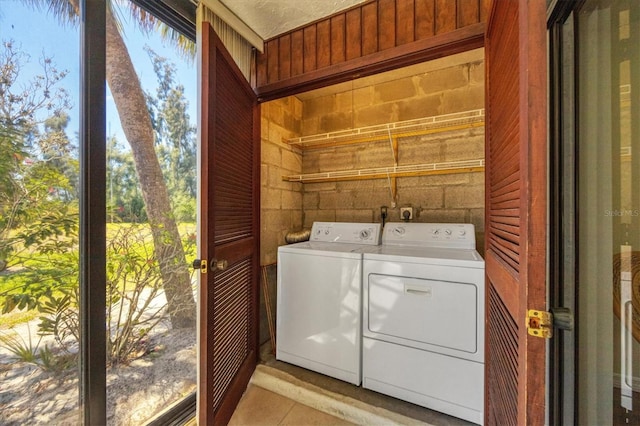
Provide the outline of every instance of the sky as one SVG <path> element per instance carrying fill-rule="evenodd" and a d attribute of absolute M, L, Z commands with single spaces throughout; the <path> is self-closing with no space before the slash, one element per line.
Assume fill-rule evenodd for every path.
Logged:
<path fill-rule="evenodd" d="M 62 83 L 71 96 L 73 107 L 70 113 L 71 119 L 67 132 L 75 143 L 79 124 L 80 60 L 79 27 L 70 25 L 64 26 L 50 13 L 27 6 L 20 0 L 0 0 L 0 40 L 3 44 L 12 39 L 18 48 L 32 56 L 21 73 L 21 78 L 27 79 L 43 72 L 38 61 L 43 55 L 51 57 L 59 70 L 66 69 L 69 73 Z M 188 60 L 181 56 L 170 42 L 163 41 L 158 33 L 148 35 L 141 33 L 129 19 L 123 21 L 124 29 L 124 38 L 128 48 L 144 90 L 155 95 L 157 81 L 150 58 L 143 49 L 146 44 L 159 55 L 170 59 L 176 66 L 176 81 L 185 87 L 185 94 L 189 103 L 189 114 L 191 122 L 194 126 L 197 119 L 197 99 L 196 95 L 197 79 L 196 64 L 195 60 Z M 121 144 L 127 144 L 124 136 L 111 95 L 107 88 L 107 135 L 117 137 Z M 129 18 L 124 12 L 121 16 Z"/>

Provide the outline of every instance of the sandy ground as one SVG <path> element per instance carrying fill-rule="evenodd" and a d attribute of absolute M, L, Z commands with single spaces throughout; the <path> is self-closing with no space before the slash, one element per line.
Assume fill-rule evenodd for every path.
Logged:
<path fill-rule="evenodd" d="M 196 329 L 173 330 L 160 326 L 152 332 L 150 339 L 153 351 L 127 365 L 118 366 L 107 370 L 107 420 L 109 425 L 139 425 L 165 409 L 172 403 L 193 392 L 196 386 Z M 78 406 L 79 394 L 77 369 L 59 376 L 45 371 L 32 363 L 17 362 L 7 349 L 0 346 L 0 425 L 78 425 Z M 41 348 L 47 342 L 41 341 Z"/>

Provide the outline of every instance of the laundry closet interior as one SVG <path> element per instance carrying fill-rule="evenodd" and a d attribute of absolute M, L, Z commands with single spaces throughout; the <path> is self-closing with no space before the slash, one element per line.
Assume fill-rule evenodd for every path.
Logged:
<path fill-rule="evenodd" d="M 476 248 L 481 256 L 484 251 L 484 213 L 485 199 L 484 176 L 484 49 L 480 48 L 391 71 L 263 103 L 261 109 L 261 230 L 260 252 L 262 271 L 260 326 L 260 342 L 269 345 L 274 333 L 277 312 L 276 295 L 278 247 L 286 245 L 285 238 L 288 234 L 311 228 L 314 222 L 382 223 L 401 223 L 462 223 L 474 225 Z M 405 210 L 409 210 L 410 218 L 406 221 Z"/>

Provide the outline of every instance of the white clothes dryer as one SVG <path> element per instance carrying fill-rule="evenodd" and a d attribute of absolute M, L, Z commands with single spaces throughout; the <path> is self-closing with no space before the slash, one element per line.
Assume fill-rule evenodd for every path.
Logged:
<path fill-rule="evenodd" d="M 484 261 L 476 250 L 474 227 L 470 224 L 388 223 L 384 228 L 382 246 L 372 247 L 363 256 L 363 387 L 479 424 L 483 423 L 484 403 Z"/>
<path fill-rule="evenodd" d="M 346 223 L 314 222 L 309 241 L 278 247 L 277 287 L 277 330 L 276 359 L 280 360 L 358 385 L 361 383 L 361 330 L 362 252 L 364 248 L 380 245 L 381 225 L 373 223 Z"/>

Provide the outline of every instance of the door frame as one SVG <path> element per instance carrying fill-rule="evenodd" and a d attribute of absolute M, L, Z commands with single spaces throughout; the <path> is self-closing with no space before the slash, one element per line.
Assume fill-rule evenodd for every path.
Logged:
<path fill-rule="evenodd" d="M 547 9 L 547 21 L 549 56 L 549 240 L 549 276 L 548 287 L 549 306 L 569 308 L 577 320 L 578 313 L 576 299 L 576 279 L 578 271 L 575 253 L 566 253 L 563 243 L 568 234 L 574 235 L 577 246 L 576 187 L 568 200 L 564 187 L 567 179 L 577 182 L 577 155 L 575 141 L 577 127 L 575 97 L 569 100 L 562 91 L 566 85 L 572 86 L 575 94 L 576 86 L 574 75 L 568 75 L 563 69 L 566 60 L 570 59 L 575 66 L 577 46 L 573 43 L 573 52 L 569 52 L 571 58 L 565 57 L 563 28 L 566 22 L 575 19 L 574 11 L 582 4 L 582 0 L 565 1 L 553 0 Z M 578 328 L 575 324 L 573 330 L 554 330 L 555 336 L 551 339 L 549 348 L 548 421 L 552 424 L 572 424 L 576 422 L 577 404 L 576 396 L 577 384 L 576 370 L 578 363 L 577 345 Z M 572 279 L 564 272 L 565 255 L 574 256 Z M 568 153 L 574 156 L 574 168 L 565 176 L 563 161 Z M 568 124 L 573 127 L 573 141 L 567 141 L 563 131 Z M 572 109 L 575 115 L 570 118 L 563 112 L 568 108 Z"/>
<path fill-rule="evenodd" d="M 530 407 L 530 410 L 536 410 L 539 412 L 541 407 L 544 407 L 544 401 L 546 393 L 546 388 L 536 392 L 536 403 L 535 407 Z M 343 81 L 347 78 L 356 77 L 356 75 L 349 76 L 347 77 L 336 74 L 336 76 L 330 76 L 324 79 L 321 86 L 327 86 L 338 82 Z M 377 64 L 373 63 L 358 70 L 360 75 L 367 72 L 367 70 L 375 70 L 376 65 Z M 294 89 L 289 91 L 284 91 L 278 97 L 290 95 L 297 93 L 299 91 Z M 467 50 L 463 47 L 458 51 L 470 50 L 479 47 L 479 44 L 469 44 Z M 533 417 L 535 419 L 544 418 L 544 408 L 541 415 L 539 414 Z M 533 360 L 527 360 L 527 365 L 532 366 Z M 521 30 L 521 34 L 527 35 L 527 30 Z M 541 277 L 537 276 L 535 277 L 527 277 L 527 279 L 533 278 L 538 279 L 545 277 Z M 524 317 L 519 325 L 524 326 Z M 481 44 L 483 47 L 485 44 L 485 40 Z M 327 69 L 327 73 L 330 73 L 331 69 Z M 485 206 L 485 213 L 487 210 L 487 206 Z M 372 74 L 377 71 L 371 71 Z M 541 131 L 539 128 L 535 131 Z M 532 231 L 530 228 L 526 231 Z M 540 309 L 541 305 L 536 308 Z M 264 99 L 259 100 L 263 101 Z M 486 62 L 486 55 L 485 60 Z M 546 214 L 546 208 L 545 211 Z M 544 364 L 544 358 L 543 361 Z"/>

